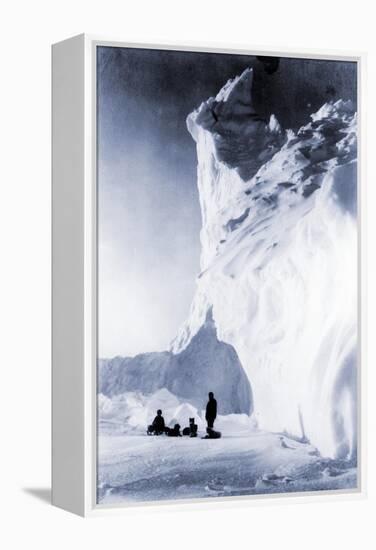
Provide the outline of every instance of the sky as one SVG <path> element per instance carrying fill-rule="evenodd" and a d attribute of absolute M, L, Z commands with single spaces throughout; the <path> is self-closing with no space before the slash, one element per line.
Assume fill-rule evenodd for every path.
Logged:
<path fill-rule="evenodd" d="M 195 280 L 199 270 L 201 216 L 196 177 L 197 162 L 195 144 L 186 128 L 186 116 L 209 97 L 215 95 L 228 79 L 240 74 L 246 67 L 254 67 L 253 95 L 256 108 L 266 118 L 273 112 L 284 127 L 296 128 L 308 122 L 310 113 L 316 110 L 326 101 L 340 98 L 356 100 L 355 63 L 280 58 L 276 60 L 258 59 L 253 56 L 99 46 L 97 50 L 97 173 L 98 209 L 98 357 L 131 356 L 144 352 L 165 350 L 188 315 L 195 289 Z"/>

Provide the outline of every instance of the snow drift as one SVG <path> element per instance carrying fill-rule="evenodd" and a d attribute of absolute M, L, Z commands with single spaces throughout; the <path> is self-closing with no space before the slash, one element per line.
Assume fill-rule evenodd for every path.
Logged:
<path fill-rule="evenodd" d="M 198 184 L 203 224 L 201 234 L 201 268 L 190 316 L 171 346 L 178 358 L 189 350 L 211 309 L 219 340 L 233 346 L 252 384 L 254 413 L 260 428 L 307 436 L 324 456 L 348 458 L 356 456 L 357 421 L 356 416 L 357 284 L 356 164 L 356 115 L 352 104 L 343 100 L 326 104 L 297 132 L 282 129 L 275 117 L 263 122 L 253 109 L 251 96 L 252 70 L 246 70 L 240 77 L 228 82 L 215 98 L 210 98 L 188 117 L 187 126 L 197 144 L 198 166 Z"/>
<path fill-rule="evenodd" d="M 145 395 L 140 392 L 127 392 L 110 397 L 98 393 L 98 408 L 99 428 L 100 434 L 113 435 L 136 434 L 145 435 L 147 426 L 151 424 L 156 415 L 156 410 L 161 407 L 166 425 L 172 428 L 177 422 L 183 428 L 189 425 L 189 418 L 194 418 L 199 430 L 199 434 L 204 435 L 206 431 L 205 410 L 199 410 L 190 403 L 179 399 L 165 388 L 161 388 L 152 394 Z M 248 414 L 229 414 L 227 415 L 219 415 L 216 421 L 216 428 L 232 435 L 248 435 L 254 431 L 255 425 Z"/>

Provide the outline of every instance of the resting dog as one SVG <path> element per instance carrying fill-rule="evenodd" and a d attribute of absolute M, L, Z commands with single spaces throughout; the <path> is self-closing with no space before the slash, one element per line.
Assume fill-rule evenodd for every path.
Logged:
<path fill-rule="evenodd" d="M 220 432 L 208 427 L 206 430 L 207 431 L 207 435 L 202 438 L 204 439 L 216 439 L 221 438 L 221 432 Z"/>
<path fill-rule="evenodd" d="M 174 428 L 168 428 L 168 426 L 165 430 L 165 433 L 170 437 L 181 437 L 180 429 L 180 425 L 175 423 Z"/>

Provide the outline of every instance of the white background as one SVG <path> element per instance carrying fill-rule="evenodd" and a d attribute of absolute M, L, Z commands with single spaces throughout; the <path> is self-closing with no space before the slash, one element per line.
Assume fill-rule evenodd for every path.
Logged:
<path fill-rule="evenodd" d="M 1 142 L 0 243 L 1 262 L 0 307 L 1 321 L 0 376 L 1 438 L 0 543 L 3 548 L 98 548 L 135 547 L 140 549 L 235 548 L 239 545 L 252 548 L 325 549 L 375 548 L 376 490 L 376 422 L 374 396 L 376 391 L 375 360 L 375 217 L 375 112 L 376 82 L 375 67 L 376 41 L 375 19 L 371 11 L 372 2 L 338 0 L 293 1 L 285 0 L 212 2 L 208 0 L 171 1 L 111 0 L 17 1 L 3 3 L 1 16 L 0 113 Z M 368 355 L 368 499 L 355 501 L 274 504 L 232 506 L 226 505 L 199 511 L 180 507 L 178 511 L 135 511 L 117 516 L 83 520 L 47 504 L 50 473 L 50 44 L 82 32 L 123 40 L 162 43 L 166 41 L 208 41 L 253 47 L 337 49 L 368 52 L 367 102 L 364 107 L 367 117 L 368 292 L 367 296 L 369 345 Z"/>

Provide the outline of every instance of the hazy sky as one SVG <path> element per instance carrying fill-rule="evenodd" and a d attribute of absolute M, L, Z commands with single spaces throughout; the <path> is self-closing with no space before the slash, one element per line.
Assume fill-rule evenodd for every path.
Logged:
<path fill-rule="evenodd" d="M 143 352 L 165 350 L 188 314 L 195 288 L 195 278 L 199 270 L 199 234 L 201 223 L 196 178 L 196 155 L 194 142 L 186 129 L 185 119 L 189 113 L 203 101 L 217 92 L 228 79 L 239 74 L 248 66 L 253 66 L 255 71 L 254 94 L 256 105 L 265 116 L 275 113 L 284 126 L 296 127 L 308 121 L 309 114 L 329 99 L 340 97 L 355 99 L 355 64 L 281 58 L 278 69 L 271 74 L 265 71 L 263 63 L 250 56 L 181 52 L 124 48 L 98 47 L 97 119 L 98 123 L 98 286 L 99 356 L 132 355 Z"/>

